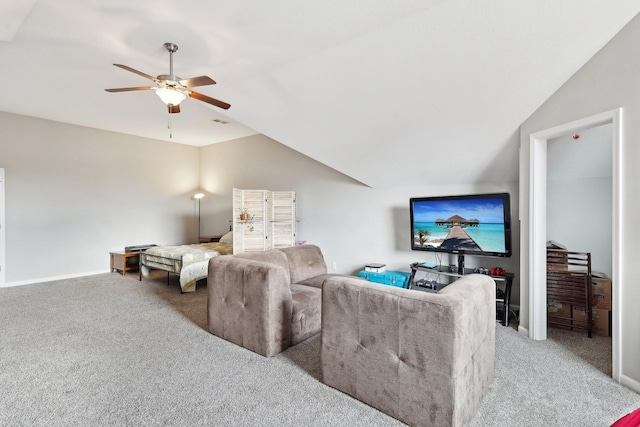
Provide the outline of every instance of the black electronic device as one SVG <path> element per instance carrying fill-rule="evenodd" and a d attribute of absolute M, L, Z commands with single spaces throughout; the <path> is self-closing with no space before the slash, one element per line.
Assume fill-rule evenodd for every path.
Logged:
<path fill-rule="evenodd" d="M 158 246 L 155 244 L 146 244 L 144 245 L 126 246 L 125 248 L 125 252 L 129 253 L 134 252 L 140 252 L 144 251 L 148 248 Z"/>
<path fill-rule="evenodd" d="M 510 198 L 508 193 L 466 195 L 410 198 L 411 250 L 451 253 L 458 255 L 458 273 L 464 273 L 464 254 L 495 257 L 510 257 L 512 253 L 511 244 L 511 223 Z"/>
<path fill-rule="evenodd" d="M 443 287 L 443 286 L 435 281 L 436 280 L 418 279 L 420 280 L 416 280 L 413 284 L 416 286 L 429 289 L 436 290 Z"/>

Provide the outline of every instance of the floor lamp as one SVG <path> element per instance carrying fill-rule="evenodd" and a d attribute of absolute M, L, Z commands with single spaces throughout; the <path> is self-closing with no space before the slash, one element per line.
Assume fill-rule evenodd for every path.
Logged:
<path fill-rule="evenodd" d="M 205 194 L 201 192 L 197 192 L 197 193 L 193 195 L 193 198 L 197 200 L 198 204 L 198 240 L 200 240 L 201 234 L 201 228 L 200 224 L 201 220 L 201 217 L 200 212 L 201 214 L 200 205 L 200 201 L 205 195 Z"/>

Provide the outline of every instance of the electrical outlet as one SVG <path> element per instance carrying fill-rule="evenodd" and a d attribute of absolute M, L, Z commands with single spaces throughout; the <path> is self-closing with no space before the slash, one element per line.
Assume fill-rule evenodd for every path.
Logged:
<path fill-rule="evenodd" d="M 332 263 L 332 270 L 337 270 L 337 263 L 338 262 L 334 261 Z"/>

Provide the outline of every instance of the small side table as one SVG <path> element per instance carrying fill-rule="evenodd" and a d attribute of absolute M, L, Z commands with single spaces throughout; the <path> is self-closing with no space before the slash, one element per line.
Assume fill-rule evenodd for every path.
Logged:
<path fill-rule="evenodd" d="M 117 270 L 121 272 L 122 275 L 125 275 L 127 271 L 137 271 L 139 268 L 139 252 L 133 252 L 115 251 L 110 253 L 110 261 L 111 273 Z"/>
<path fill-rule="evenodd" d="M 200 236 L 199 239 L 199 243 L 204 243 L 219 242 L 222 236 L 223 235 L 214 235 L 210 236 Z"/>

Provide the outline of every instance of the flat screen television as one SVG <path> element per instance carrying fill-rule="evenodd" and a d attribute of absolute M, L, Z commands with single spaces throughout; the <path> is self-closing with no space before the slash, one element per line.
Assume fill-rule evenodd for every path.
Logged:
<path fill-rule="evenodd" d="M 463 270 L 464 254 L 497 257 L 510 257 L 512 253 L 511 246 L 511 229 L 510 198 L 508 193 L 492 193 L 471 195 L 410 198 L 411 250 L 451 253 L 459 255 L 459 271 Z"/>

